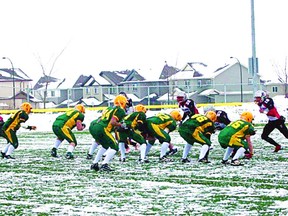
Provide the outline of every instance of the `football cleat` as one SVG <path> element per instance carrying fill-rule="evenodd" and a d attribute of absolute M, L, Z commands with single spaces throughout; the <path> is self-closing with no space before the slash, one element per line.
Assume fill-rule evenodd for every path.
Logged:
<path fill-rule="evenodd" d="M 95 163 L 91 165 L 90 168 L 92 170 L 99 171 L 100 168 L 99 167 L 98 163 Z"/>
<path fill-rule="evenodd" d="M 13 157 L 10 155 L 5 155 L 5 158 L 8 159 L 15 159 L 15 157 Z"/>
<path fill-rule="evenodd" d="M 74 156 L 71 152 L 67 152 L 65 157 L 67 158 L 65 159 L 74 159 Z"/>
<path fill-rule="evenodd" d="M 93 158 L 93 156 L 88 153 L 86 157 L 87 160 L 89 160 Z"/>
<path fill-rule="evenodd" d="M 101 171 L 107 171 L 108 172 L 113 171 L 115 170 L 111 169 L 107 163 L 103 164 L 102 164 L 100 168 Z"/>
<path fill-rule="evenodd" d="M 198 162 L 203 163 L 210 163 L 212 162 L 208 161 L 208 159 L 204 157 L 204 158 L 198 160 Z"/>
<path fill-rule="evenodd" d="M 282 150 L 281 145 L 276 145 L 278 146 L 275 146 L 274 152 L 277 152 L 281 150 L 281 148 Z"/>
<path fill-rule="evenodd" d="M 53 157 L 57 157 L 57 150 L 54 146 L 54 148 L 52 148 L 51 153 L 52 158 Z"/>
<path fill-rule="evenodd" d="M 229 164 L 229 161 L 228 160 L 224 160 L 222 159 L 221 163 L 225 165 Z"/>
<path fill-rule="evenodd" d="M 178 149 L 177 148 L 169 150 L 166 154 L 166 156 L 170 156 L 169 155 L 171 156 L 177 153 L 178 151 Z"/>
<path fill-rule="evenodd" d="M 160 162 L 172 162 L 173 160 L 172 159 L 165 156 L 161 157 L 159 159 Z"/>
<path fill-rule="evenodd" d="M 1 157 L 4 158 L 5 158 L 5 153 L 1 152 Z"/>
<path fill-rule="evenodd" d="M 191 161 L 187 158 L 183 159 L 182 157 L 181 162 L 184 163 L 190 163 Z"/>
<path fill-rule="evenodd" d="M 120 157 L 119 160 L 121 162 L 126 162 L 126 158 L 121 159 Z"/>
<path fill-rule="evenodd" d="M 139 162 L 140 164 L 149 163 L 149 160 L 147 159 L 141 160 L 143 159 L 139 160 Z"/>
<path fill-rule="evenodd" d="M 231 162 L 232 167 L 233 166 L 242 166 L 243 164 L 237 159 L 233 160 Z"/>

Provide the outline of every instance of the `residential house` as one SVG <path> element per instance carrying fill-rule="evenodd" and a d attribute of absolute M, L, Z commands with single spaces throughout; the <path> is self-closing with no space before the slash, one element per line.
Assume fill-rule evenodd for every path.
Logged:
<path fill-rule="evenodd" d="M 33 94 L 37 99 L 42 101 L 42 103 L 41 108 L 45 107 L 45 108 L 49 107 L 53 107 L 61 103 L 66 100 L 67 100 L 68 96 L 68 92 L 66 86 L 64 86 L 65 81 L 66 83 L 66 78 L 62 79 L 60 79 L 50 76 L 46 75 L 44 76 L 39 78 L 39 79 L 34 86 L 32 90 Z M 45 98 L 45 103 L 44 101 Z"/>
<path fill-rule="evenodd" d="M 134 94 L 138 97 L 140 98 L 144 98 L 151 94 L 155 94 L 158 96 L 165 94 L 168 90 L 168 78 L 173 75 L 179 71 L 180 70 L 176 68 L 165 64 L 162 70 L 157 71 L 151 69 L 145 70 L 132 70 L 123 81 L 119 84 L 123 90 L 123 91 L 128 92 Z M 160 74 L 159 76 L 159 72 L 161 72 Z"/>
<path fill-rule="evenodd" d="M 232 102 L 241 101 L 246 102 L 251 101 L 251 98 L 253 98 L 253 76 L 248 72 L 248 68 L 238 63 L 230 64 L 217 69 L 214 72 L 209 68 L 205 64 L 196 62 L 198 63 L 189 63 L 180 71 L 174 75 L 169 78 L 169 85 L 172 92 L 175 87 L 179 88 L 184 91 L 189 93 L 193 93 L 191 97 L 196 103 L 207 103 L 228 102 Z M 195 65 L 202 67 L 202 69 L 196 69 Z M 261 79 L 258 77 L 259 83 Z"/>
<path fill-rule="evenodd" d="M 288 97 L 288 84 L 287 84 L 284 82 L 276 82 L 268 81 L 270 82 L 265 82 L 265 84 L 264 84 L 262 89 L 266 91 L 267 91 L 267 92 L 271 98 L 272 97 L 273 97 L 277 95 L 286 95 L 284 96 Z"/>
<path fill-rule="evenodd" d="M 26 101 L 25 98 L 22 98 L 20 92 L 27 92 L 27 90 L 31 88 L 31 84 L 32 80 L 28 75 L 19 68 L 14 68 L 14 70 L 5 68 L 1 68 L 0 71 L 0 84 L 1 90 L 0 103 L 2 103 L 2 107 L 5 107 L 5 109 L 18 109 L 23 102 Z"/>

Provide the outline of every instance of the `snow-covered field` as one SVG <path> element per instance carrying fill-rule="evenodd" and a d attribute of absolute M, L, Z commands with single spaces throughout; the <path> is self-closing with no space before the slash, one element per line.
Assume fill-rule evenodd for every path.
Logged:
<path fill-rule="evenodd" d="M 75 148 L 75 160 L 66 160 L 64 157 L 68 143 L 63 143 L 59 150 L 61 158 L 50 158 L 50 152 L 55 138 L 51 130 L 51 125 L 57 114 L 31 114 L 27 124 L 38 126 L 38 131 L 26 131 L 22 128 L 18 133 L 20 147 L 13 153 L 17 160 L 1 160 L 0 167 L 0 215 L 288 215 L 288 176 L 287 172 L 288 162 L 288 141 L 276 130 L 270 135 L 287 148 L 277 153 L 273 153 L 273 147 L 260 139 L 262 127 L 257 127 L 257 133 L 252 139 L 255 149 L 255 156 L 250 160 L 244 160 L 244 166 L 239 167 L 225 166 L 220 163 L 224 153 L 217 141 L 217 133 L 212 136 L 214 147 L 210 154 L 211 164 L 199 164 L 197 160 L 200 146 L 195 144 L 189 156 L 193 162 L 185 165 L 180 162 L 184 142 L 176 131 L 171 134 L 173 143 L 178 146 L 180 151 L 173 157 L 174 161 L 169 163 L 158 163 L 159 144 L 155 145 L 151 152 L 149 164 L 137 164 L 139 152 L 135 151 L 129 152 L 127 163 L 120 163 L 118 154 L 110 164 L 116 171 L 109 173 L 95 172 L 90 170 L 91 160 L 86 160 L 86 154 L 89 148 L 92 138 L 88 131 L 80 132 L 75 132 L 79 145 Z M 255 122 L 265 122 L 266 117 L 257 113 L 257 107 L 251 105 L 241 107 L 226 108 L 232 120 L 237 119 L 240 112 L 247 109 L 255 113 Z M 87 126 L 99 113 L 87 111 L 85 122 Z M 0 139 L 1 148 L 5 143 L 4 139 Z M 286 116 L 285 106 L 280 112 Z M 152 111 L 147 115 L 154 115 Z"/>

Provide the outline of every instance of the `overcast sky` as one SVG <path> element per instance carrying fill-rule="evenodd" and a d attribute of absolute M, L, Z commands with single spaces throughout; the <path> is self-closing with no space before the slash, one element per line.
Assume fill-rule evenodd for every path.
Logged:
<path fill-rule="evenodd" d="M 251 21 L 251 0 L 101 0 L 0 0 L 1 11 L 0 16 L 1 27 L 0 44 L 0 67 L 10 67 L 10 63 L 1 57 L 6 56 L 12 60 L 14 67 L 20 68 L 31 77 L 38 80 L 42 73 L 39 58 L 48 73 L 56 56 L 64 49 L 63 53 L 56 63 L 52 76 L 61 77 L 68 76 L 71 72 L 73 81 L 81 74 L 88 75 L 98 73 L 104 70 L 146 69 L 161 70 L 165 62 L 172 66 L 183 68 L 187 62 L 199 61 L 215 67 L 231 62 L 230 55 L 238 58 L 242 64 L 248 66 L 248 58 L 252 56 Z M 264 76 L 273 73 L 274 69 L 271 65 L 275 64 L 284 68 L 285 59 L 288 55 L 288 36 L 287 25 L 288 15 L 287 11 L 288 5 L 288 0 L 255 0 L 256 55 L 259 59 L 260 74 Z"/>

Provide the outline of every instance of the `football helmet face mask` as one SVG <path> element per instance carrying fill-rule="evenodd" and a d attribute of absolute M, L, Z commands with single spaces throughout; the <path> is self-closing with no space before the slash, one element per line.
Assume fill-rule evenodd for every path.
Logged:
<path fill-rule="evenodd" d="M 80 104 L 77 104 L 75 107 L 75 109 L 82 113 L 85 113 L 85 109 L 84 105 Z"/>
<path fill-rule="evenodd" d="M 176 121 L 178 121 L 182 120 L 182 117 L 179 111 L 178 110 L 174 110 L 170 112 L 171 117 Z"/>
<path fill-rule="evenodd" d="M 135 106 L 135 111 L 137 112 L 141 112 L 146 113 L 147 111 L 144 105 L 140 104 L 139 104 Z"/>
<path fill-rule="evenodd" d="M 243 112 L 240 116 L 240 119 L 248 122 L 252 123 L 252 122 L 254 118 L 252 113 L 247 111 Z"/>
<path fill-rule="evenodd" d="M 126 97 L 122 95 L 119 95 L 115 97 L 114 102 L 114 106 L 119 106 L 125 110 L 126 108 L 126 106 L 128 102 Z"/>
<path fill-rule="evenodd" d="M 259 90 L 255 92 L 254 97 L 254 102 L 257 103 L 262 102 L 265 98 L 267 95 L 267 93 L 266 92 L 262 90 Z"/>
<path fill-rule="evenodd" d="M 20 108 L 28 114 L 30 114 L 32 109 L 32 105 L 30 103 L 26 102 L 25 102 L 21 104 Z"/>
<path fill-rule="evenodd" d="M 215 112 L 216 111 L 210 111 L 212 110 L 208 111 L 205 113 L 205 116 L 211 120 L 211 121 L 215 122 L 217 120 L 217 116 Z"/>
<path fill-rule="evenodd" d="M 183 101 L 187 99 L 185 98 L 187 98 L 185 93 L 183 92 L 179 92 L 176 98 L 176 99 L 178 103 Z"/>

